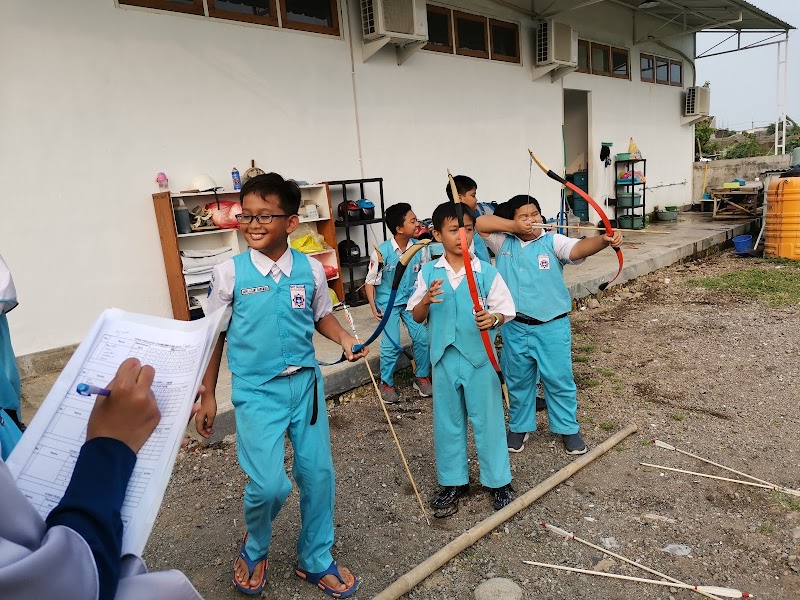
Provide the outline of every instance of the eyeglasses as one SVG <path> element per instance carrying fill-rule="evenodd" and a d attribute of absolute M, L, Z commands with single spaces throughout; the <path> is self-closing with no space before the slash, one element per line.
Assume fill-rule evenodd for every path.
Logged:
<path fill-rule="evenodd" d="M 250 224 L 254 220 L 263 225 L 267 225 L 271 223 L 275 217 L 279 217 L 288 218 L 293 215 L 279 214 L 272 215 L 270 214 L 248 215 L 238 214 L 234 216 L 239 224 Z"/>

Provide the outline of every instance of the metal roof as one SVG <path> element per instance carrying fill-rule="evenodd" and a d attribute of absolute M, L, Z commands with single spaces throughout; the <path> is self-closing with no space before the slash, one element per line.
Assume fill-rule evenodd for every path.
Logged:
<path fill-rule="evenodd" d="M 658 18 L 663 21 L 683 26 L 686 33 L 712 30 L 727 31 L 787 31 L 795 27 L 775 17 L 763 10 L 743 0 L 610 0 L 616 4 L 629 7 L 639 13 Z M 650 9 L 643 7 L 650 5 Z"/>

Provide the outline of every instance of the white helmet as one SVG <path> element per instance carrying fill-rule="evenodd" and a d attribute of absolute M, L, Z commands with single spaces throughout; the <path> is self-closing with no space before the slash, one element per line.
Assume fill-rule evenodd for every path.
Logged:
<path fill-rule="evenodd" d="M 191 187 L 201 192 L 214 191 L 222 188 L 216 185 L 215 181 L 208 175 L 199 175 L 192 179 Z"/>

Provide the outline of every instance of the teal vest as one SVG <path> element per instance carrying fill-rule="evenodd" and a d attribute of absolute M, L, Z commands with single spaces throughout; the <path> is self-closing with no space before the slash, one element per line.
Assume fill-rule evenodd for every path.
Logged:
<path fill-rule="evenodd" d="M 249 250 L 234 257 L 235 277 L 232 315 L 227 335 L 229 370 L 252 385 L 262 385 L 277 376 L 289 366 L 316 367 L 312 338 L 315 330 L 312 304 L 315 288 L 313 273 L 309 260 L 304 254 L 292 249 L 293 262 L 291 276 L 282 275 L 278 284 L 270 274 L 263 276 L 252 263 Z"/>
<path fill-rule="evenodd" d="M 473 237 L 473 240 L 475 255 L 478 258 L 482 261 L 487 263 L 491 263 L 491 260 L 489 252 L 484 240 L 476 231 Z"/>
<path fill-rule="evenodd" d="M 443 302 L 430 304 L 428 320 L 428 330 L 431 361 L 434 365 L 440 361 L 447 347 L 453 346 L 476 368 L 485 365 L 489 360 L 481 339 L 480 331 L 476 326 L 467 279 L 463 278 L 457 289 L 453 290 L 448 281 L 446 269 L 435 267 L 435 263 L 428 263 L 422 266 L 423 277 L 429 288 L 433 280 L 444 279 L 440 288 L 444 293 L 439 296 Z M 485 262 L 481 264 L 482 272 L 475 272 L 478 294 L 484 305 L 486 297 L 497 274 L 497 270 L 491 265 Z M 496 331 L 489 331 L 492 341 L 496 336 Z"/>
<path fill-rule="evenodd" d="M 571 298 L 563 277 L 563 265 L 556 255 L 553 243 L 554 239 L 553 235 L 546 234 L 523 247 L 518 237 L 507 235 L 496 258 L 497 268 L 509 288 L 518 312 L 542 321 L 548 321 L 571 310 Z"/>
<path fill-rule="evenodd" d="M 382 310 L 386 308 L 395 274 L 395 270 L 399 264 L 399 258 L 390 239 L 379 245 L 378 250 L 383 256 L 384 264 L 381 274 L 381 282 L 375 288 L 375 303 Z M 393 306 L 405 306 L 414 290 L 417 276 L 422 264 L 422 255 L 423 249 L 415 254 L 408 265 L 399 285 Z M 417 243 L 417 240 L 411 239 L 412 243 Z"/>

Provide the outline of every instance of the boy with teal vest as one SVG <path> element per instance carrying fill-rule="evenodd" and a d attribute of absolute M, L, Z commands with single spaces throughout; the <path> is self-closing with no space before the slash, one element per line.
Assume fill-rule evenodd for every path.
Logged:
<path fill-rule="evenodd" d="M 21 429 L 25 430 L 20 421 L 21 416 L 20 409 L 20 378 L 15 356 L 11 343 L 10 334 L 6 314 L 15 308 L 18 304 L 15 287 L 11 273 L 1 255 L 0 257 L 0 456 L 4 461 L 13 449 L 21 436 Z"/>
<path fill-rule="evenodd" d="M 402 254 L 418 241 L 414 237 L 419 227 L 416 216 L 408 203 L 398 203 L 387 208 L 384 217 L 387 226 L 392 233 L 392 237 L 378 246 L 371 254 L 369 270 L 366 279 L 365 291 L 375 318 L 381 320 L 385 311 L 389 310 L 390 314 L 381 338 L 380 361 L 382 384 L 382 400 L 389 405 L 400 400 L 394 386 L 393 375 L 402 350 L 400 346 L 400 320 L 404 323 L 411 339 L 416 372 L 413 386 L 422 397 L 429 397 L 432 393 L 430 374 L 430 359 L 425 325 L 417 323 L 405 309 L 421 267 L 427 260 L 426 250 L 416 253 L 408 265 L 398 288 L 392 307 L 387 307 L 396 268 Z"/>
<path fill-rule="evenodd" d="M 458 201 L 470 208 L 470 214 L 476 218 L 489 214 L 487 203 L 479 202 L 477 198 L 477 184 L 471 177 L 464 175 L 457 175 L 453 177 L 459 196 Z M 470 250 L 473 255 L 482 261 L 490 263 L 491 261 L 490 255 L 485 242 L 480 235 L 475 235 Z M 447 196 L 451 202 L 454 200 L 451 188 L 448 182 L 446 189 Z"/>
<path fill-rule="evenodd" d="M 561 435 L 567 454 L 585 454 L 587 448 L 580 434 L 577 419 L 577 392 L 572 370 L 570 322 L 568 316 L 572 308 L 570 295 L 563 278 L 563 265 L 576 264 L 610 245 L 617 247 L 622 244 L 622 234 L 618 231 L 612 236 L 603 235 L 580 240 L 550 233 L 535 225 L 543 222 L 538 200 L 526 195 L 519 195 L 498 206 L 493 216 L 482 217 L 479 226 L 482 234 L 488 234 L 487 245 L 495 252 L 497 269 L 507 282 L 516 306 L 516 319 L 502 328 L 504 346 L 500 364 L 508 387 L 510 403 L 507 443 L 510 452 L 521 452 L 530 432 L 536 431 L 536 398 L 538 380 L 542 379 L 547 407 L 550 432 Z"/>
<path fill-rule="evenodd" d="M 467 446 L 468 419 L 472 424 L 480 469 L 480 481 L 490 492 L 494 509 L 501 509 L 514 499 L 509 459 L 503 437 L 505 429 L 500 383 L 481 340 L 480 330 L 490 330 L 493 339 L 499 325 L 514 317 L 515 309 L 509 290 L 495 268 L 488 263 L 462 253 L 458 223 L 454 203 L 445 203 L 436 208 L 432 216 L 435 239 L 443 244 L 446 253 L 435 262 L 425 264 L 418 275 L 416 289 L 406 306 L 419 324 L 427 319 L 433 376 L 434 441 L 437 473 L 440 488 L 431 503 L 439 518 L 456 513 L 459 499 L 469 493 L 469 476 Z M 464 265 L 466 259 L 471 261 L 482 309 L 474 312 Z M 472 242 L 474 221 L 472 214 L 465 211 L 464 218 L 468 243 Z"/>
<path fill-rule="evenodd" d="M 318 261 L 288 247 L 288 237 L 299 225 L 300 191 L 296 183 L 271 172 L 248 179 L 241 191 L 242 214 L 236 216 L 249 250 L 215 267 L 208 302 L 209 312 L 228 305 L 233 311 L 227 332 L 220 335 L 203 382 L 205 387 L 196 421 L 197 431 L 206 438 L 212 435 L 216 409 L 215 393 L 224 342 L 228 341 L 228 362 L 232 375 L 232 400 L 235 411 L 238 457 L 241 466 L 250 479 L 244 492 L 244 514 L 247 531 L 234 567 L 233 586 L 247 594 L 260 594 L 268 577 L 268 555 L 273 521 L 292 489 L 284 467 L 284 441 L 287 431 L 294 450 L 293 475 L 300 489 L 301 528 L 297 546 L 299 555 L 295 572 L 302 579 L 316 584 L 326 593 L 344 598 L 354 594 L 359 582 L 348 569 L 337 566 L 330 553 L 334 540 L 333 510 L 335 485 L 323 381 L 314 353 L 312 338 L 314 330 L 340 344 L 350 362 L 367 355 L 366 348 L 354 355 L 351 349 L 358 341 L 346 332 L 333 315 L 324 269 Z"/>

